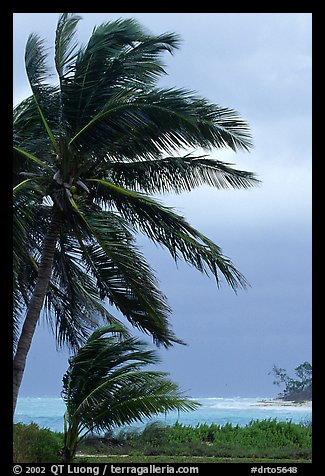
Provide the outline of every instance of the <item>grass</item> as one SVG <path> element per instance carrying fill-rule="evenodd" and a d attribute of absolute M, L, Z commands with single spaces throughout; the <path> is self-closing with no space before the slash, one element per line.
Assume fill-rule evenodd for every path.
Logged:
<path fill-rule="evenodd" d="M 101 457 L 107 456 L 105 461 L 128 462 L 152 462 L 155 458 L 163 463 L 162 458 L 166 458 L 166 462 L 184 462 L 184 458 L 191 462 L 234 462 L 243 461 L 248 462 L 255 461 L 274 462 L 285 461 L 294 462 L 311 461 L 311 441 L 312 429 L 311 424 L 296 424 L 289 422 L 278 422 L 274 420 L 264 420 L 262 421 L 253 421 L 244 427 L 234 426 L 227 424 L 222 426 L 214 424 L 210 425 L 201 424 L 194 427 L 177 424 L 170 426 L 163 426 L 156 423 L 148 425 L 143 431 L 137 430 L 120 431 L 117 435 L 107 435 L 103 439 L 94 438 L 84 442 L 79 448 L 80 452 L 86 455 L 91 454 Z M 129 455 L 121 458 L 120 454 Z"/>
<path fill-rule="evenodd" d="M 108 433 L 102 437 L 90 437 L 80 442 L 75 462 L 80 463 L 158 463 L 253 463 L 257 462 L 266 463 L 292 463 L 311 462 L 311 446 L 312 428 L 311 424 L 296 424 L 289 422 L 279 422 L 275 420 L 251 421 L 246 427 L 233 426 L 228 424 L 222 426 L 214 424 L 210 425 L 200 424 L 193 427 L 183 425 L 178 423 L 171 426 L 165 426 L 155 423 L 147 425 L 144 430 L 121 430 L 117 433 Z M 14 463 L 38 463 L 47 462 L 56 463 L 60 461 L 60 451 L 63 445 L 63 435 L 49 430 L 40 428 L 35 424 L 28 425 L 16 424 L 14 428 Z"/>
<path fill-rule="evenodd" d="M 265 458 L 253 458 L 209 457 L 187 456 L 135 456 L 137 455 L 129 456 L 125 456 L 111 455 L 109 456 L 77 457 L 74 462 L 77 463 L 108 463 L 115 464 L 142 463 L 146 464 L 163 463 L 171 464 L 178 463 L 254 463 L 311 463 L 311 459 L 287 459 Z"/>

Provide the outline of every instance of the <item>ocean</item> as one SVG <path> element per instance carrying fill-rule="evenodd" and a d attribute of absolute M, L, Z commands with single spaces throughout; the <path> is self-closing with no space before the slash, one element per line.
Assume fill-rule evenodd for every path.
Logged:
<path fill-rule="evenodd" d="M 312 421 L 312 411 L 311 404 L 299 406 L 287 403 L 284 405 L 279 402 L 266 397 L 257 397 L 249 398 L 239 397 L 227 398 L 212 397 L 208 398 L 193 398 L 201 403 L 201 407 L 195 411 L 189 412 L 171 412 L 166 415 L 159 415 L 143 423 L 138 423 L 131 426 L 134 427 L 143 428 L 147 422 L 158 421 L 165 424 L 172 424 L 178 421 L 183 424 L 194 426 L 201 423 L 225 425 L 228 422 L 234 425 L 244 426 L 252 420 L 275 419 L 278 421 L 291 421 L 295 423 L 306 423 Z M 65 406 L 62 398 L 48 397 L 20 397 L 18 400 L 16 410 L 14 417 L 14 422 L 19 422 L 26 423 L 35 422 L 41 427 L 49 428 L 54 431 L 63 432 L 63 417 L 65 410 Z"/>

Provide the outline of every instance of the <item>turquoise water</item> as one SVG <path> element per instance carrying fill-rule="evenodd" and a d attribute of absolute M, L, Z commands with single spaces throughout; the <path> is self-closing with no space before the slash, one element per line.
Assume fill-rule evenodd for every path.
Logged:
<path fill-rule="evenodd" d="M 266 397 L 259 397 L 245 398 L 241 397 L 227 398 L 209 397 L 211 398 L 198 398 L 194 399 L 201 403 L 201 407 L 197 410 L 189 413 L 181 412 L 172 412 L 166 415 L 160 415 L 153 418 L 149 421 L 158 421 L 168 424 L 172 424 L 178 421 L 184 424 L 194 426 L 200 423 L 214 423 L 222 425 L 228 422 L 233 424 L 243 426 L 247 424 L 252 420 L 273 419 L 280 421 L 291 421 L 297 423 L 311 421 L 312 417 L 312 411 L 311 406 L 293 406 L 295 405 L 282 406 L 277 404 L 269 405 L 262 400 L 272 400 Z M 44 397 L 35 398 L 27 397 L 20 397 L 18 401 L 14 418 L 14 422 L 29 423 L 33 421 L 42 427 L 48 428 L 54 431 L 63 431 L 63 417 L 65 410 L 65 406 L 62 398 Z M 143 426 L 146 422 L 133 425 L 139 427 Z"/>

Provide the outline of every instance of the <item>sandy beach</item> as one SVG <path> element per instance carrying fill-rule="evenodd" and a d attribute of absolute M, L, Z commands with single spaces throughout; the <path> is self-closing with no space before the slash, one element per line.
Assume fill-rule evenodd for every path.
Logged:
<path fill-rule="evenodd" d="M 312 401 L 300 401 L 302 402 L 296 401 L 289 401 L 278 399 L 274 399 L 270 400 L 262 400 L 255 403 L 250 406 L 258 407 L 262 406 L 277 407 L 279 406 L 284 407 L 302 407 L 311 408 L 312 406 Z"/>

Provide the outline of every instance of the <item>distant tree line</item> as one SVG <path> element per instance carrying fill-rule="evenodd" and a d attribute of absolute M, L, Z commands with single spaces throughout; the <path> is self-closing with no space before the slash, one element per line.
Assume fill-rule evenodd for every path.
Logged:
<path fill-rule="evenodd" d="M 280 368 L 275 365 L 270 373 L 273 373 L 275 377 L 274 384 L 279 386 L 284 385 L 285 387 L 283 391 L 277 396 L 284 400 L 304 401 L 308 400 L 312 400 L 312 366 L 313 365 L 306 361 L 299 365 L 295 370 L 296 379 L 290 377 L 285 369 Z"/>

